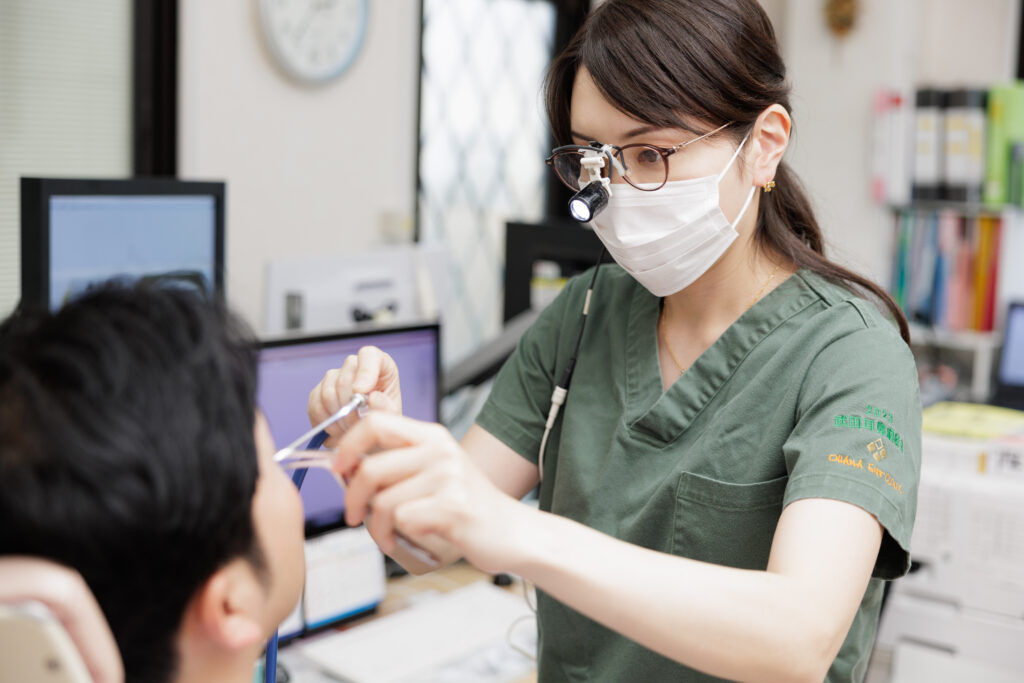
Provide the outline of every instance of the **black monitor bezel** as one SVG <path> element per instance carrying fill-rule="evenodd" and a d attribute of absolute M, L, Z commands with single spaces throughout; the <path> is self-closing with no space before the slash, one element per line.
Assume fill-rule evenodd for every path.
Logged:
<path fill-rule="evenodd" d="M 574 220 L 550 217 L 537 224 L 512 221 L 506 223 L 504 281 L 503 322 L 508 322 L 531 307 L 531 281 L 534 263 L 539 260 L 553 260 L 564 266 L 571 265 L 581 273 L 595 264 L 603 252 L 603 245 L 593 230 Z"/>
<path fill-rule="evenodd" d="M 225 223 L 226 182 L 218 181 L 198 181 L 163 178 L 111 179 L 87 179 L 22 177 L 20 185 L 21 221 L 21 303 L 27 306 L 49 308 L 51 267 L 50 260 L 51 226 L 49 209 L 53 196 L 211 196 L 215 199 L 214 251 L 214 282 L 215 296 L 224 299 Z"/>

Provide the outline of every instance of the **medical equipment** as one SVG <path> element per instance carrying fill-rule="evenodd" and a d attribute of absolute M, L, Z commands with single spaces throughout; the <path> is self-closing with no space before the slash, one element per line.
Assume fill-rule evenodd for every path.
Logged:
<path fill-rule="evenodd" d="M 325 368 L 340 368 L 349 355 L 355 355 L 364 346 L 375 346 L 395 359 L 402 381 L 402 413 L 421 421 L 436 422 L 438 418 L 438 390 L 440 347 L 440 329 L 436 323 L 382 328 L 376 327 L 314 335 L 289 336 L 262 341 L 259 349 L 257 404 L 266 418 L 275 442 L 282 447 L 310 427 L 306 406 L 310 389 L 323 378 Z M 313 468 L 307 473 L 300 490 L 305 516 L 306 536 L 310 537 L 338 527 L 344 516 L 345 494 L 329 471 L 323 468 Z"/>
<path fill-rule="evenodd" d="M 328 437 L 326 429 L 336 423 L 344 420 L 354 413 L 359 417 L 364 416 L 368 408 L 367 398 L 363 394 L 355 393 L 350 400 L 336 412 L 300 436 L 287 446 L 279 450 L 274 456 L 274 461 L 286 468 L 296 470 L 295 476 L 304 475 L 304 470 L 309 466 L 300 463 L 325 460 L 330 453 L 317 451 Z M 299 450 L 303 443 L 309 442 L 306 451 Z M 297 485 L 301 485 L 301 477 L 296 480 Z"/>
<path fill-rule="evenodd" d="M 604 165 L 604 158 L 600 152 L 595 150 L 587 150 L 581 161 L 582 169 L 588 174 L 589 182 L 570 199 L 569 206 L 571 215 L 577 220 L 583 222 L 589 222 L 593 217 L 607 206 L 611 192 L 610 187 L 610 179 L 601 175 L 601 169 Z"/>
<path fill-rule="evenodd" d="M 274 461 L 286 469 L 293 471 L 293 481 L 300 487 L 307 470 L 311 467 L 317 467 L 333 471 L 332 466 L 333 456 L 332 452 L 319 450 L 328 437 L 326 429 L 332 425 L 343 421 L 353 414 L 360 418 L 368 411 L 368 401 L 364 395 L 357 393 L 335 413 L 324 420 L 274 455 Z M 432 567 L 440 566 L 439 560 L 431 554 L 398 534 L 395 541 L 418 560 Z M 307 437 L 311 439 L 306 450 L 298 450 Z M 347 485 L 347 481 L 339 477 L 339 482 L 343 487 Z"/>
<path fill-rule="evenodd" d="M 607 206 L 611 191 L 611 167 L 624 176 L 626 170 L 622 164 L 615 156 L 615 146 L 591 141 L 590 146 L 568 145 L 556 148 L 546 161 L 567 186 L 577 191 L 569 201 L 569 209 L 572 217 L 581 222 L 588 222 Z M 602 173 L 607 159 L 609 170 L 607 174 Z"/>
<path fill-rule="evenodd" d="M 576 150 L 583 157 L 579 160 L 580 170 L 575 182 L 580 185 L 585 171 L 589 180 L 570 200 L 570 212 L 577 221 L 588 222 L 607 206 L 611 191 L 610 177 L 602 175 L 605 159 L 622 175 L 626 171 L 613 154 L 615 147 L 593 141 L 589 147 L 572 145 L 555 149 L 547 161 L 561 178 L 563 172 L 559 170 L 556 160 L 561 152 Z M 593 290 L 606 249 L 602 249 L 587 290 L 581 315 L 579 331 L 574 349 L 561 380 L 554 389 L 550 399 L 551 403 L 538 453 L 538 464 L 539 480 L 543 480 L 544 455 L 547 441 L 561 407 L 565 402 L 584 332 Z"/>

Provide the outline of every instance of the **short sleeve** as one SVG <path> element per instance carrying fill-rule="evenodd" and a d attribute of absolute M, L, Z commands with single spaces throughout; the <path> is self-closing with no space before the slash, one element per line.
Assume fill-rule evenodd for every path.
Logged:
<path fill-rule="evenodd" d="M 476 420 L 477 424 L 528 460 L 536 463 L 550 403 L 551 394 L 564 368 L 557 366 L 561 357 L 560 346 L 567 336 L 562 330 L 574 331 L 571 321 L 578 322 L 579 316 L 572 313 L 582 306 L 579 284 L 583 276 L 577 276 L 567 284 L 552 303 L 544 309 L 531 327 L 523 334 L 514 351 L 498 373 L 491 392 Z"/>
<path fill-rule="evenodd" d="M 888 328 L 862 328 L 828 344 L 813 360 L 802 383 L 795 426 L 783 447 L 789 477 L 783 505 L 805 498 L 830 498 L 854 504 L 877 517 L 885 532 L 872 576 L 888 580 L 904 575 L 910 568 L 909 548 L 916 507 L 921 455 L 921 406 L 914 358 L 905 343 Z"/>

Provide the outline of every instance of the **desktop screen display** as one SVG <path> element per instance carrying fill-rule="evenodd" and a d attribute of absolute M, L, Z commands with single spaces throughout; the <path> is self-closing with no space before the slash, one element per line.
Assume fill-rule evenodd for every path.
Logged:
<path fill-rule="evenodd" d="M 437 421 L 438 381 L 438 327 L 430 326 L 344 336 L 335 339 L 303 340 L 270 343 L 260 350 L 257 402 L 269 422 L 271 432 L 278 448 L 285 446 L 310 428 L 306 410 L 309 393 L 328 369 L 340 367 L 348 355 L 357 353 L 358 349 L 367 345 L 377 346 L 393 357 L 399 369 L 404 415 L 428 421 Z M 301 488 L 307 523 L 314 528 L 329 526 L 340 521 L 344 508 L 343 492 L 329 471 L 314 468 L 309 470 Z"/>
<path fill-rule="evenodd" d="M 124 277 L 130 280 L 158 276 L 210 293 L 214 291 L 216 259 L 216 199 L 213 195 L 120 196 L 54 195 L 50 199 L 50 258 L 49 305 L 53 310 L 94 283 L 116 277 Z"/>
<path fill-rule="evenodd" d="M 1024 305 L 1014 305 L 1010 307 L 1006 322 L 1006 330 L 999 371 L 999 380 L 1001 384 L 1008 385 L 1024 386 Z"/>

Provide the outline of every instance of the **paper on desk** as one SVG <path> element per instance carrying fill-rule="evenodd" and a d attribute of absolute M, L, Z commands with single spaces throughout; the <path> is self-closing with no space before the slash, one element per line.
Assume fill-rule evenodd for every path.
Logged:
<path fill-rule="evenodd" d="M 523 599 L 482 580 L 348 630 L 321 638 L 300 647 L 302 653 L 333 675 L 354 683 L 401 683 L 432 680 L 455 680 L 444 674 L 445 668 L 465 668 L 457 666 L 474 658 L 479 661 L 484 654 L 490 668 L 488 680 L 503 681 L 522 677 L 525 656 L 492 655 L 503 647 L 513 651 L 506 641 L 510 628 L 523 617 L 532 617 L 532 613 Z"/>
<path fill-rule="evenodd" d="M 1024 411 L 1015 410 L 988 405 L 950 402 L 941 402 L 928 407 L 923 412 L 923 432 L 981 439 L 991 439 L 1012 433 L 1024 431 Z"/>

